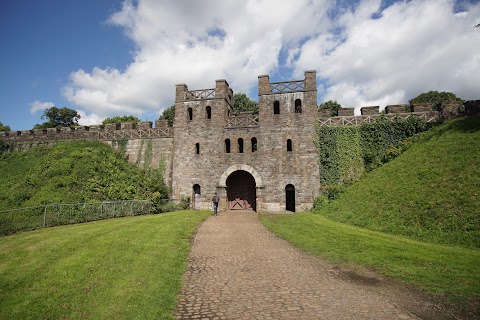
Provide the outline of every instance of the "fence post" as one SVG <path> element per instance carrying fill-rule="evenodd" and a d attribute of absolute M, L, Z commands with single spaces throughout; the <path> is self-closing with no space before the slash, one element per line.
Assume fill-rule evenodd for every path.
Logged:
<path fill-rule="evenodd" d="M 45 229 L 46 225 L 46 217 L 47 205 L 45 205 L 44 208 L 43 226 Z"/>

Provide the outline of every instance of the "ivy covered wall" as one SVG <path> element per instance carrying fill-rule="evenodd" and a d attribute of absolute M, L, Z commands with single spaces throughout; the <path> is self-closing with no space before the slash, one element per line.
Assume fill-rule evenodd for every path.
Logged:
<path fill-rule="evenodd" d="M 367 171 L 373 170 L 397 156 L 407 148 L 412 143 L 409 139 L 418 133 L 427 130 L 430 126 L 424 120 L 412 117 L 406 120 L 399 119 L 392 121 L 382 118 L 373 123 L 365 123 L 360 126 L 317 126 L 315 143 L 319 157 L 319 164 L 321 191 L 332 199 L 341 191 L 342 186 L 357 180 Z"/>

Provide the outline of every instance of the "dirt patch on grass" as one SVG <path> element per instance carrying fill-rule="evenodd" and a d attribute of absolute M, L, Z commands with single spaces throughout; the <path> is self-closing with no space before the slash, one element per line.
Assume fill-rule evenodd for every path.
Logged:
<path fill-rule="evenodd" d="M 410 285 L 383 277 L 371 270 L 355 267 L 343 267 L 334 267 L 331 273 L 345 280 L 379 293 L 396 305 L 422 319 L 428 320 L 475 319 L 480 319 L 480 301 L 471 301 L 456 305 L 446 302 L 448 297 L 430 294 Z"/>

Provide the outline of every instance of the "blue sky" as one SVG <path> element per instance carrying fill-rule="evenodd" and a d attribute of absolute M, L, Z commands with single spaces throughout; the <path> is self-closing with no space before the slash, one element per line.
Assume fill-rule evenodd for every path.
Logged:
<path fill-rule="evenodd" d="M 173 103 L 175 83 L 186 83 L 190 89 L 212 88 L 216 79 L 227 79 L 235 92 L 246 92 L 256 100 L 257 75 L 269 74 L 272 81 L 302 79 L 304 70 L 317 70 L 319 103 L 333 98 L 346 107 L 403 103 L 427 90 L 452 91 L 464 99 L 480 99 L 480 52 L 480 28 L 473 28 L 480 20 L 480 4 L 476 1 L 430 0 L 394 1 L 368 0 L 355 1 L 299 0 L 218 1 L 214 0 L 192 1 L 142 0 L 135 1 L 93 0 L 72 1 L 2 0 L 0 4 L 0 36 L 2 43 L 0 54 L 0 121 L 16 130 L 30 129 L 41 120 L 42 110 L 50 106 L 67 107 L 78 110 L 82 116 L 80 123 L 88 125 L 101 122 L 105 117 L 132 114 L 144 120 L 154 121 L 164 109 Z"/>

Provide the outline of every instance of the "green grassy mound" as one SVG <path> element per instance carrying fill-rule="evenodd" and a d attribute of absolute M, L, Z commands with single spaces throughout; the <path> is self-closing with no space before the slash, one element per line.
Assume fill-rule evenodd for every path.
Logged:
<path fill-rule="evenodd" d="M 54 203 L 70 203 L 112 200 L 124 200 L 168 198 L 167 188 L 164 184 L 163 173 L 158 169 L 142 169 L 127 162 L 121 154 L 105 144 L 95 141 L 74 141 L 70 142 L 59 142 L 52 146 L 38 146 L 23 152 L 13 152 L 0 156 L 0 210 Z"/>
<path fill-rule="evenodd" d="M 411 148 L 392 161 L 369 173 L 351 186 L 336 200 L 329 203 L 325 202 L 314 211 L 336 221 L 387 233 L 408 236 L 424 241 L 480 247 L 480 117 L 468 117 L 449 121 L 420 135 Z"/>
<path fill-rule="evenodd" d="M 181 211 L 173 213 L 114 219 L 45 229 L 8 236 L 0 238 L 0 319 L 173 319 L 177 296 L 185 266 L 185 261 L 190 248 L 190 238 L 199 223 L 211 213 L 204 211 Z"/>

